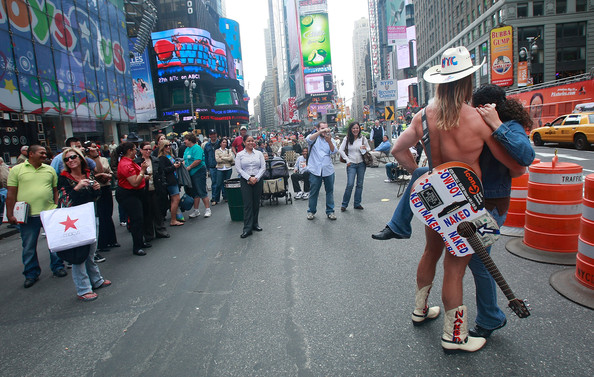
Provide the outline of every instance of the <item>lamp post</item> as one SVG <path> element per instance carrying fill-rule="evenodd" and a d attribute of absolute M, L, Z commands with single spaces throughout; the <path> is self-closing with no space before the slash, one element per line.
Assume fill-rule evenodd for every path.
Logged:
<path fill-rule="evenodd" d="M 196 87 L 195 79 L 190 81 L 186 79 L 184 82 L 185 86 L 188 87 L 189 91 L 190 98 L 191 112 L 192 121 L 191 122 L 192 130 L 194 130 L 196 126 L 196 122 L 195 118 L 193 100 L 193 91 Z"/>

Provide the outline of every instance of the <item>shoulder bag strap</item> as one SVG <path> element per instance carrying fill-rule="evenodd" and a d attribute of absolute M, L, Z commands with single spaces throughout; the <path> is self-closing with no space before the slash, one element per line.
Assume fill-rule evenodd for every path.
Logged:
<path fill-rule="evenodd" d="M 422 112 L 422 120 L 423 132 L 422 141 L 425 149 L 425 153 L 427 157 L 427 160 L 430 171 L 434 170 L 433 169 L 433 165 L 431 157 L 431 151 L 428 126 L 425 109 L 423 109 Z"/>

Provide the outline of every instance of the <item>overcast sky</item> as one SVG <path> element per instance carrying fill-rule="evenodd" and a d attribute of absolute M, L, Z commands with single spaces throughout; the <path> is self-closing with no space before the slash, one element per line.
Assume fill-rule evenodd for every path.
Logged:
<path fill-rule="evenodd" d="M 266 75 L 266 58 L 264 44 L 264 30 L 268 24 L 268 0 L 226 0 L 226 9 L 227 17 L 240 23 L 241 40 L 244 70 L 244 77 L 248 94 L 252 100 L 259 94 L 261 85 Z M 328 9 L 330 28 L 330 37 L 332 53 L 333 74 L 345 83 L 340 89 L 340 93 L 349 103 L 353 93 L 352 50 L 352 41 L 354 22 L 362 17 L 368 18 L 367 0 L 328 0 Z M 250 102 L 250 109 L 254 108 L 251 100 Z"/>

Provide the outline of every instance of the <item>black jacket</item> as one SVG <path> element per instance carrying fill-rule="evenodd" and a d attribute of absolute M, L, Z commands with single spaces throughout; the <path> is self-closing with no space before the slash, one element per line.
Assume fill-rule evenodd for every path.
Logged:
<path fill-rule="evenodd" d="M 176 168 L 175 167 L 167 156 L 159 156 L 159 164 L 160 168 L 163 172 L 166 186 L 171 186 L 178 185 L 178 182 L 175 173 Z"/>
<path fill-rule="evenodd" d="M 164 171 L 161 169 L 159 159 L 151 155 L 152 166 L 153 172 L 153 180 L 155 188 L 157 195 L 167 195 L 167 191 L 166 188 Z M 139 165 L 141 165 L 144 159 L 142 157 L 138 157 L 133 161 Z M 148 184 L 145 186 L 148 191 Z"/>

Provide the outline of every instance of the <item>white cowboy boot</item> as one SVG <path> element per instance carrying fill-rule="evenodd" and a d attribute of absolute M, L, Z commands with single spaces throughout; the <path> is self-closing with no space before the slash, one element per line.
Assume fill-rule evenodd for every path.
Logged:
<path fill-rule="evenodd" d="M 482 348 L 486 342 L 485 338 L 472 337 L 468 335 L 467 314 L 467 309 L 465 305 L 458 306 L 460 307 L 449 310 L 445 313 L 443 333 L 441 340 L 441 344 L 445 353 L 452 353 L 457 351 L 474 352 Z"/>
<path fill-rule="evenodd" d="M 432 284 L 420 289 L 417 287 L 415 295 L 415 308 L 413 312 L 411 317 L 413 322 L 413 325 L 418 326 L 426 322 L 426 321 L 434 319 L 438 317 L 440 313 L 440 307 L 438 306 L 428 307 L 427 302 L 430 291 Z"/>

